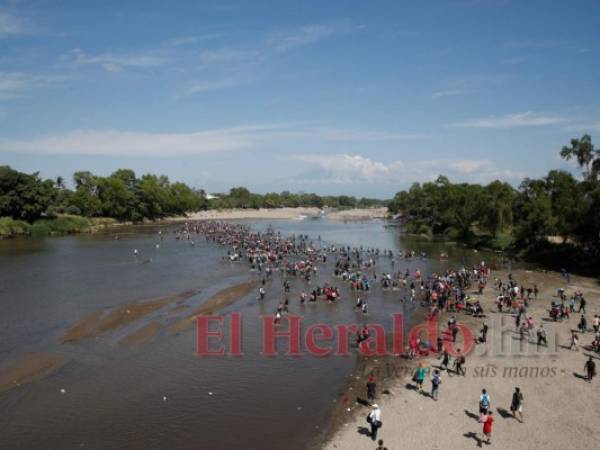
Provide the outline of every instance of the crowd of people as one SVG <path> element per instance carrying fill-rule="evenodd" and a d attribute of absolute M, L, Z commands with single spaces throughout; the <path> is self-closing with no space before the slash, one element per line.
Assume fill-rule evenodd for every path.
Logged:
<path fill-rule="evenodd" d="M 403 357 L 419 361 L 413 377 L 415 389 L 422 393 L 426 379 L 431 383 L 429 398 L 439 402 L 443 373 L 466 376 L 466 356 L 459 348 L 451 355 L 445 347 L 445 341 L 456 342 L 459 331 L 457 315 L 464 314 L 482 320 L 477 342 L 483 344 L 487 341 L 488 326 L 486 318 L 492 305 L 484 305 L 480 298 L 485 289 L 492 288 L 497 292 L 495 303 L 497 313 L 509 315 L 514 319 L 515 333 L 521 342 L 529 342 L 535 336 L 533 343 L 539 347 L 548 345 L 546 330 L 541 322 L 570 320 L 572 315 L 580 313 L 578 329 L 581 336 L 592 332 L 593 338 L 584 348 L 600 354 L 600 316 L 594 315 L 590 331 L 585 315 L 586 300 L 582 292 L 576 290 L 569 295 L 561 288 L 550 304 L 547 318 L 539 318 L 537 329 L 534 317 L 527 313 L 531 303 L 539 301 L 539 289 L 537 285 L 525 286 L 508 273 L 507 280 L 491 279 L 491 266 L 483 262 L 469 267 L 464 266 L 437 273 L 425 274 L 419 269 L 396 270 L 396 257 L 413 261 L 426 256 L 423 252 L 407 251 L 399 253 L 383 249 L 329 245 L 305 235 L 284 236 L 270 227 L 265 232 L 258 232 L 245 225 L 223 222 L 202 222 L 186 225 L 180 236 L 188 239 L 194 233 L 202 233 L 207 240 L 227 248 L 224 259 L 230 261 L 246 261 L 250 269 L 260 275 L 259 301 L 265 299 L 267 281 L 276 273 L 280 273 L 283 286 L 282 298 L 274 314 L 274 323 L 279 323 L 290 307 L 291 287 L 290 280 L 295 279 L 306 281 L 298 294 L 299 305 L 314 304 L 323 301 L 338 303 L 343 296 L 337 283 L 346 284 L 350 292 L 355 294 L 354 310 L 366 316 L 369 311 L 368 293 L 376 286 L 383 291 L 398 291 L 398 300 L 426 308 L 428 319 L 439 318 L 442 313 L 448 314 L 447 327 L 434 343 L 418 336 L 410 340 Z M 371 376 L 366 384 L 368 404 L 372 407 L 367 417 L 371 438 L 375 441 L 383 424 L 381 407 L 376 403 L 376 380 Z M 491 442 L 494 419 L 490 394 L 484 389 L 479 400 L 479 420 L 483 426 L 481 442 Z M 517 386 L 511 399 L 507 401 L 514 418 L 523 423 L 524 394 Z M 317 283 L 317 274 L 330 259 L 334 263 L 327 283 Z M 364 325 L 355 335 L 358 348 L 368 342 L 370 336 L 368 326 Z M 596 372 L 594 358 L 589 357 L 584 366 L 587 380 L 591 382 Z M 573 331 L 570 348 L 576 352 L 580 346 L 580 336 Z M 434 356 L 442 362 L 436 367 L 427 367 L 428 356 Z"/>

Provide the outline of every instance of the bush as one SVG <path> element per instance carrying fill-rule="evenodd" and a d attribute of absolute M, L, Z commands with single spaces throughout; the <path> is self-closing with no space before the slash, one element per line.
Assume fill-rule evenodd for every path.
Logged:
<path fill-rule="evenodd" d="M 81 215 L 81 209 L 74 205 L 68 205 L 70 206 L 66 207 L 64 212 L 69 215 L 77 215 L 77 216 Z"/>
<path fill-rule="evenodd" d="M 31 230 L 31 226 L 26 222 L 18 220 L 15 220 L 9 217 L 0 218 L 0 238 L 12 237 L 22 235 L 26 235 L 30 234 Z"/>
<path fill-rule="evenodd" d="M 53 219 L 41 219 L 35 222 L 31 227 L 31 234 L 38 236 L 60 234 L 67 234 L 79 232 L 89 227 L 90 223 L 88 219 L 78 216 L 64 215 Z"/>

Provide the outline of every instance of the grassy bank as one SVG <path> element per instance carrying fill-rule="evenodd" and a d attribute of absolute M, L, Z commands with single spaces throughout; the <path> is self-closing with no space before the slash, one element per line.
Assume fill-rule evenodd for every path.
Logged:
<path fill-rule="evenodd" d="M 460 242 L 470 247 L 480 250 L 499 251 L 509 251 L 514 244 L 514 239 L 512 235 L 505 233 L 500 233 L 493 235 L 474 228 L 467 234 L 451 227 L 447 229 L 445 233 L 441 234 L 433 233 L 432 229 L 428 225 L 420 223 L 405 223 L 402 228 L 407 234 L 419 236 L 425 239 L 431 240 L 435 239 Z"/>
<path fill-rule="evenodd" d="M 0 218 L 0 238 L 10 238 L 20 236 L 48 236 L 69 234 L 85 232 L 93 232 L 99 229 L 117 223 L 117 221 L 109 218 L 91 219 L 73 215 L 61 215 L 54 218 L 48 218 L 40 219 L 32 223 L 13 219 L 9 217 Z"/>
<path fill-rule="evenodd" d="M 564 243 L 541 239 L 528 245 L 520 245 L 511 233 L 499 233 L 495 236 L 477 229 L 473 227 L 467 235 L 451 227 L 443 234 L 434 234 L 429 226 L 423 224 L 407 223 L 402 226 L 405 233 L 429 240 L 438 239 L 444 241 L 458 242 L 470 248 L 491 251 L 501 251 L 512 258 L 533 263 L 545 269 L 559 271 L 564 268 L 573 273 L 591 276 L 598 276 L 600 263 L 600 257 L 572 243 Z"/>

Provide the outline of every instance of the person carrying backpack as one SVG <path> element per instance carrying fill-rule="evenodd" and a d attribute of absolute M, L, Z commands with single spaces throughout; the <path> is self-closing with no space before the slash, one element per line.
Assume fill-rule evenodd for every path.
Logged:
<path fill-rule="evenodd" d="M 377 435 L 378 429 L 382 426 L 381 417 L 381 411 L 377 404 L 373 404 L 371 411 L 367 417 L 367 421 L 371 427 L 371 436 L 373 441 L 377 440 Z"/>
<path fill-rule="evenodd" d="M 479 412 L 480 414 L 479 421 L 481 424 L 484 420 L 485 416 L 487 416 L 490 408 L 491 400 L 490 396 L 489 395 L 486 390 L 487 389 L 483 389 L 480 397 L 479 404 Z"/>

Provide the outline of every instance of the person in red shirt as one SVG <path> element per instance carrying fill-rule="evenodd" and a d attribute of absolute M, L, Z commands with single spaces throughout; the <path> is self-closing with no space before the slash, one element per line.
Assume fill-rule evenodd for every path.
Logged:
<path fill-rule="evenodd" d="M 492 427 L 493 421 L 493 413 L 490 411 L 487 416 L 487 417 L 483 423 L 483 434 L 487 444 L 491 444 Z"/>

